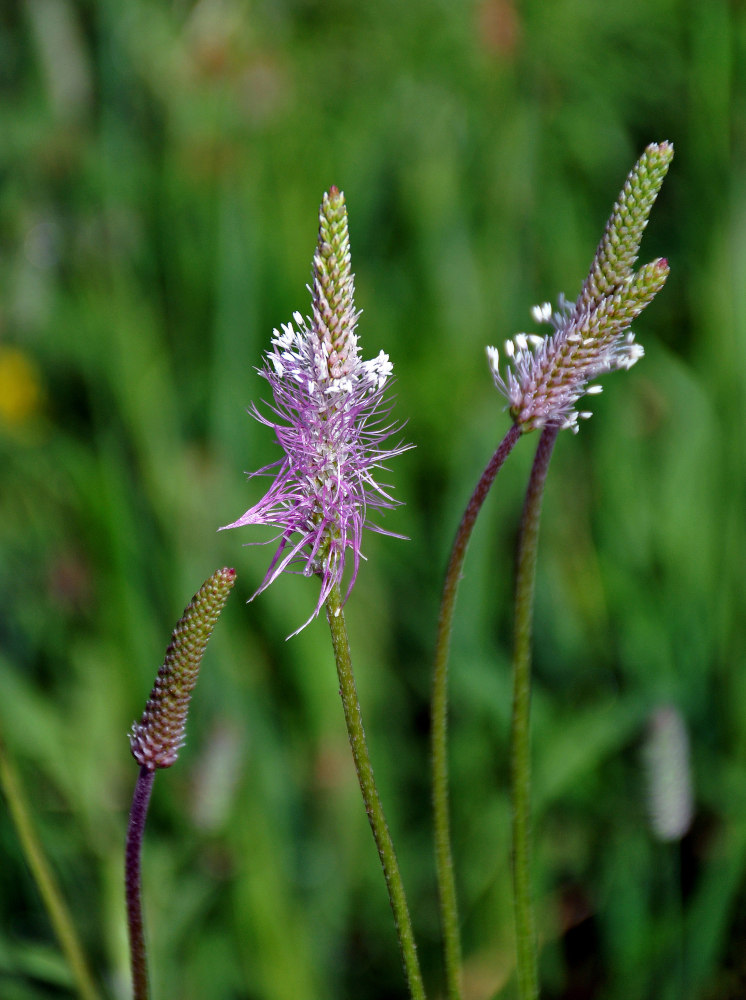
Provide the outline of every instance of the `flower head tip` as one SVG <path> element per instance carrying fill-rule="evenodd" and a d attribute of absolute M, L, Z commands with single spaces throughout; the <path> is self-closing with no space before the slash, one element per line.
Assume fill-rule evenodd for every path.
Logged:
<path fill-rule="evenodd" d="M 187 607 L 173 632 L 163 664 L 160 668 L 140 722 L 133 725 L 130 735 L 131 751 L 138 763 L 151 770 L 168 767 L 174 763 L 183 744 L 189 702 L 196 683 L 202 658 L 212 630 L 225 604 L 235 581 L 235 569 L 223 568 L 215 572 L 203 585 Z"/>
<path fill-rule="evenodd" d="M 578 298 L 572 305 L 561 296 L 556 311 L 547 302 L 532 309 L 533 320 L 552 326 L 552 333 L 544 337 L 519 333 L 505 343 L 508 367 L 501 372 L 499 351 L 493 347 L 487 347 L 488 360 L 497 389 L 506 397 L 513 420 L 524 432 L 550 424 L 577 431 L 578 421 L 591 415 L 588 411 L 576 411 L 575 405 L 583 395 L 601 392 L 601 387 L 587 383 L 610 370 L 631 368 L 644 354 L 643 348 L 636 343 L 630 325 L 663 286 L 669 272 L 668 262 L 662 258 L 634 270 L 644 229 L 674 153 L 671 142 L 649 145 L 629 175 L 611 215 Z"/>
<path fill-rule="evenodd" d="M 254 418 L 273 429 L 284 454 L 281 459 L 251 475 L 273 474 L 275 478 L 263 498 L 226 529 L 262 523 L 280 528 L 279 544 L 256 596 L 286 570 L 321 578 L 320 594 L 312 618 L 318 614 L 335 584 L 340 584 L 350 555 L 353 563 L 347 595 L 355 582 L 360 560 L 363 527 L 391 535 L 369 520 L 370 512 L 394 507 L 397 503 L 375 477 L 385 462 L 408 448 L 401 444 L 384 448 L 384 443 L 394 429 L 388 420 L 391 405 L 383 395 L 392 373 L 392 365 L 385 352 L 370 360 L 362 360 L 356 329 L 359 314 L 354 305 L 354 277 L 351 271 L 347 214 L 344 195 L 334 186 L 324 195 L 319 214 L 319 232 L 312 273 L 312 316 L 305 318 L 296 311 L 292 322 L 273 332 L 272 347 L 260 372 L 270 385 L 274 401 L 266 414 L 253 407 Z"/>

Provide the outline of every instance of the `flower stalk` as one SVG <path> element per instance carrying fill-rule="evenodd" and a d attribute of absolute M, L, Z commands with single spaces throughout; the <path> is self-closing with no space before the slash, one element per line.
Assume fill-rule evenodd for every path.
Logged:
<path fill-rule="evenodd" d="M 141 852 L 148 809 L 156 770 L 142 765 L 139 771 L 130 812 L 125 851 L 125 890 L 127 919 L 130 947 L 130 959 L 134 1000 L 148 1000 L 149 990 L 146 947 L 143 922 L 141 890 Z"/>
<path fill-rule="evenodd" d="M 445 576 L 438 619 L 431 704 L 431 739 L 432 787 L 438 894 L 444 952 L 448 1000 L 460 1000 L 462 993 L 462 963 L 457 899 L 450 828 L 447 738 L 448 712 L 448 661 L 456 599 L 466 553 L 477 517 L 499 470 L 521 434 L 520 428 L 513 424 L 488 464 L 471 497 L 455 536 Z"/>
<path fill-rule="evenodd" d="M 394 847 L 375 783 L 352 666 L 349 644 L 339 587 L 335 585 L 326 603 L 326 612 L 331 635 L 347 731 L 355 768 L 365 807 L 382 866 L 411 997 L 415 1000 L 424 1000 L 425 993 L 417 955 L 415 939 L 403 884 Z"/>
<path fill-rule="evenodd" d="M 519 544 L 515 601 L 514 693 L 512 726 L 513 862 L 519 989 L 522 1000 L 538 996 L 536 941 L 530 891 L 530 752 L 529 735 L 531 622 L 540 506 L 549 461 L 558 432 L 565 427 L 577 432 L 579 419 L 587 419 L 591 412 L 574 409 L 581 397 L 599 393 L 602 387 L 589 381 L 610 370 L 630 368 L 644 353 L 628 327 L 665 283 L 669 268 L 664 258 L 634 269 L 647 219 L 673 156 L 673 146 L 667 142 L 649 145 L 629 175 L 611 215 L 578 298 L 572 306 L 562 296 L 555 312 L 548 302 L 531 310 L 535 320 L 553 327 L 549 337 L 520 333 L 504 344 L 509 366 L 503 370 L 498 349 L 487 347 L 487 356 L 497 390 L 506 398 L 513 424 L 477 487 L 458 530 L 450 556 L 441 601 L 436 646 L 431 715 L 434 814 L 438 884 L 449 1000 L 461 1000 L 461 955 L 450 834 L 447 755 L 447 664 L 456 596 L 468 544 L 476 518 L 500 465 L 521 435 L 537 428 L 542 430 L 526 498 Z"/>
<path fill-rule="evenodd" d="M 235 569 L 222 568 L 211 575 L 193 598 L 175 628 L 140 722 L 132 727 L 130 738 L 131 751 L 140 768 L 132 803 L 125 850 L 125 889 L 134 1000 L 148 1000 L 149 994 L 146 948 L 142 914 L 141 887 L 141 852 L 147 815 L 156 769 L 171 767 L 183 745 L 188 709 L 208 640 L 235 582 Z"/>
<path fill-rule="evenodd" d="M 550 425 L 542 430 L 531 472 L 523 509 L 518 545 L 514 613 L 513 686 L 511 733 L 512 840 L 513 846 L 512 860 L 518 985 L 520 1000 L 533 1000 L 539 995 L 536 935 L 532 903 L 531 876 L 530 787 L 531 768 L 530 747 L 531 637 L 541 503 L 550 460 L 559 430 L 558 425 Z"/>
<path fill-rule="evenodd" d="M 525 432 L 538 428 L 542 430 L 526 493 L 518 545 L 515 591 L 511 749 L 512 837 L 512 861 L 518 992 L 520 1000 L 534 1000 L 539 994 L 537 945 L 531 886 L 530 749 L 531 640 L 536 563 L 541 502 L 551 455 L 560 429 L 578 430 L 578 420 L 590 418 L 590 412 L 575 410 L 575 405 L 584 395 L 599 393 L 602 387 L 588 382 L 607 371 L 631 368 L 645 353 L 628 327 L 663 286 L 670 270 L 666 259 L 659 259 L 634 270 L 644 228 L 673 156 L 673 146 L 666 142 L 648 146 L 627 178 L 592 261 L 591 268 L 574 306 L 560 299 L 559 309 L 553 313 L 548 303 L 533 309 L 534 319 L 551 324 L 554 333 L 545 338 L 520 333 L 505 345 L 511 366 L 505 375 L 500 371 L 498 350 L 488 347 L 488 358 L 498 390 L 506 397 L 514 424 Z"/>

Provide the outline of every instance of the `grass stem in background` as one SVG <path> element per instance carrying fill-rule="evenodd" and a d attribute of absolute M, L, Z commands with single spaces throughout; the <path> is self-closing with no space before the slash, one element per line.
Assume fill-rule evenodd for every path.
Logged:
<path fill-rule="evenodd" d="M 499 470 L 521 434 L 521 429 L 514 424 L 510 428 L 483 473 L 467 506 L 453 543 L 445 576 L 439 614 L 436 643 L 431 708 L 432 791 L 439 905 L 443 938 L 448 1000 L 460 1000 L 462 993 L 462 964 L 457 897 L 454 874 L 450 829 L 448 778 L 447 724 L 448 720 L 448 681 L 447 670 L 455 604 L 466 552 L 477 517 Z"/>
<path fill-rule="evenodd" d="M 23 853 L 45 906 L 61 949 L 64 954 L 71 971 L 76 990 L 81 1000 L 99 1000 L 99 994 L 90 972 L 70 913 L 52 871 L 33 825 L 29 808 L 15 770 L 0 739 L 0 785 L 6 798 Z"/>

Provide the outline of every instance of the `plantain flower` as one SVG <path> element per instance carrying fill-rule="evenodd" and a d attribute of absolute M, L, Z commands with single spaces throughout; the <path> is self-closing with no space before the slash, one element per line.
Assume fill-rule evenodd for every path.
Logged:
<path fill-rule="evenodd" d="M 363 528 L 392 535 L 370 520 L 371 513 L 392 508 L 398 504 L 377 477 L 385 462 L 410 447 L 400 444 L 388 447 L 383 444 L 395 429 L 389 421 L 391 402 L 384 395 L 393 367 L 385 352 L 370 360 L 362 360 L 356 329 L 359 313 L 354 308 L 354 277 L 351 273 L 347 216 L 344 195 L 333 186 L 322 200 L 317 248 L 313 261 L 312 316 L 305 318 L 296 311 L 292 322 L 273 332 L 272 345 L 260 373 L 270 385 L 274 401 L 266 413 L 253 406 L 252 416 L 272 429 L 285 455 L 276 462 L 249 476 L 274 475 L 266 495 L 227 528 L 269 524 L 280 529 L 279 544 L 255 597 L 287 570 L 321 578 L 321 587 L 315 609 L 306 624 L 319 613 L 335 584 L 340 584 L 347 567 L 352 563 L 345 600 L 355 583 L 360 564 Z"/>
<path fill-rule="evenodd" d="M 574 409 L 581 397 L 601 392 L 601 385 L 588 383 L 608 371 L 631 368 L 644 354 L 643 348 L 636 341 L 629 327 L 662 287 L 669 272 L 668 262 L 661 258 L 634 270 L 644 229 L 674 153 L 671 142 L 649 145 L 629 175 L 611 215 L 579 297 L 573 305 L 561 296 L 555 311 L 548 302 L 531 310 L 534 321 L 551 325 L 552 333 L 544 337 L 520 332 L 504 344 L 508 361 L 506 371 L 501 371 L 499 350 L 488 346 L 487 354 L 495 385 L 506 400 L 514 422 L 525 432 L 551 424 L 577 432 L 579 420 L 592 416 L 589 411 Z"/>
<path fill-rule="evenodd" d="M 169 767 L 174 763 L 183 744 L 189 705 L 207 643 L 235 581 L 235 569 L 223 568 L 216 571 L 205 582 L 187 607 L 172 634 L 171 639 L 140 722 L 133 725 L 130 734 L 131 752 L 138 763 L 149 770 Z"/>

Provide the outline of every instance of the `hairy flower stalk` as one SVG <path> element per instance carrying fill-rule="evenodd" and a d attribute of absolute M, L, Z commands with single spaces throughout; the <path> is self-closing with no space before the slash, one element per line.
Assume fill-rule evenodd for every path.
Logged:
<path fill-rule="evenodd" d="M 673 145 L 667 142 L 649 145 L 628 178 L 611 215 L 576 303 L 570 306 L 562 296 L 554 313 L 549 302 L 532 310 L 534 320 L 550 324 L 553 332 L 547 338 L 521 333 L 504 344 L 509 366 L 501 372 L 499 352 L 493 346 L 486 349 L 496 387 L 507 400 L 513 423 L 484 472 L 468 504 L 453 544 L 443 586 L 436 644 L 431 714 L 434 819 L 440 913 L 443 930 L 449 1000 L 462 997 L 460 940 L 449 822 L 447 749 L 447 663 L 457 591 L 472 530 L 498 470 L 522 433 L 543 428 L 526 499 L 519 543 L 516 600 L 512 758 L 514 818 L 514 874 L 519 992 L 522 1000 L 538 992 L 532 908 L 530 899 L 529 766 L 530 643 L 535 562 L 541 496 L 557 432 L 565 427 L 577 432 L 577 420 L 592 415 L 574 408 L 583 395 L 600 393 L 602 387 L 588 382 L 607 371 L 630 367 L 644 354 L 628 327 L 665 283 L 669 268 L 665 259 L 657 260 L 634 271 L 642 234 L 673 155 Z"/>
<path fill-rule="evenodd" d="M 376 784 L 367 744 L 353 670 L 345 621 L 339 589 L 335 584 L 326 606 L 339 683 L 339 688 L 353 760 L 366 811 L 385 879 L 405 972 L 412 1000 L 426 1000 L 407 901 L 393 842 L 385 817 Z"/>
<path fill-rule="evenodd" d="M 514 425 L 523 432 L 542 427 L 525 501 L 518 546 L 515 590 L 511 764 L 513 852 L 512 858 L 519 1000 L 534 1000 L 539 994 L 536 939 L 531 892 L 530 778 L 531 769 L 529 736 L 533 602 L 541 502 L 552 451 L 559 431 L 568 427 L 576 432 L 578 419 L 591 417 L 589 412 L 574 409 L 581 396 L 599 392 L 601 387 L 588 381 L 608 371 L 629 368 L 644 354 L 628 327 L 664 285 L 669 269 L 666 259 L 659 259 L 634 270 L 644 228 L 673 156 L 673 146 L 667 142 L 649 145 L 628 177 L 612 213 L 576 303 L 570 306 L 561 298 L 559 308 L 553 315 L 549 303 L 534 309 L 534 319 L 550 323 L 554 332 L 546 338 L 519 334 L 505 345 L 512 364 L 505 376 L 500 373 L 497 349 L 487 348 L 496 386 L 507 399 Z"/>
<path fill-rule="evenodd" d="M 148 808 L 156 769 L 169 767 L 174 763 L 183 744 L 189 702 L 196 683 L 206 645 L 235 581 L 235 569 L 223 568 L 215 572 L 203 585 L 187 607 L 175 628 L 140 723 L 133 725 L 130 735 L 131 752 L 141 766 L 134 793 L 128 828 L 125 858 L 125 886 L 134 1000 L 146 1000 L 149 994 L 146 951 L 142 916 L 140 856 Z"/>
<path fill-rule="evenodd" d="M 447 995 L 450 1000 L 460 1000 L 462 993 L 462 961 L 457 897 L 451 843 L 449 801 L 447 728 L 448 722 L 448 657 L 457 595 L 467 550 L 478 515 L 500 468 L 522 434 L 516 424 L 511 426 L 485 469 L 468 503 L 453 542 L 445 575 L 438 618 L 431 699 L 431 757 L 433 816 L 438 897 L 443 944 Z"/>
<path fill-rule="evenodd" d="M 375 476 L 387 460 L 407 449 L 408 445 L 382 446 L 394 429 L 388 421 L 391 405 L 383 395 L 393 368 L 386 353 L 364 362 L 355 331 L 359 315 L 354 306 L 354 278 L 351 272 L 346 206 L 343 194 L 333 186 L 322 200 L 317 249 L 313 261 L 312 316 L 305 319 L 296 311 L 294 321 L 273 332 L 272 348 L 260 373 L 271 386 L 274 402 L 266 416 L 253 406 L 254 418 L 273 429 L 285 456 L 252 475 L 274 474 L 274 480 L 264 497 L 227 528 L 255 525 L 274 525 L 281 530 L 279 545 L 255 597 L 286 570 L 321 578 L 320 595 L 309 621 L 319 613 L 336 583 L 340 586 L 351 555 L 351 569 L 345 597 L 349 596 L 359 570 L 363 528 L 392 535 L 370 520 L 370 513 L 398 505 Z"/>
<path fill-rule="evenodd" d="M 487 347 L 488 359 L 496 386 L 507 400 L 513 421 L 525 432 L 551 424 L 577 431 L 577 421 L 592 414 L 573 408 L 583 395 L 601 392 L 601 386 L 587 383 L 608 371 L 631 368 L 645 353 L 628 328 L 665 283 L 669 270 L 667 261 L 661 258 L 634 270 L 644 229 L 674 153 L 672 143 L 649 144 L 630 174 L 617 201 L 576 303 L 568 304 L 562 296 L 555 312 L 548 302 L 531 310 L 535 322 L 550 324 L 554 333 L 545 337 L 520 332 L 504 344 L 509 365 L 506 373 L 500 371 L 500 357 L 497 348 Z"/>

